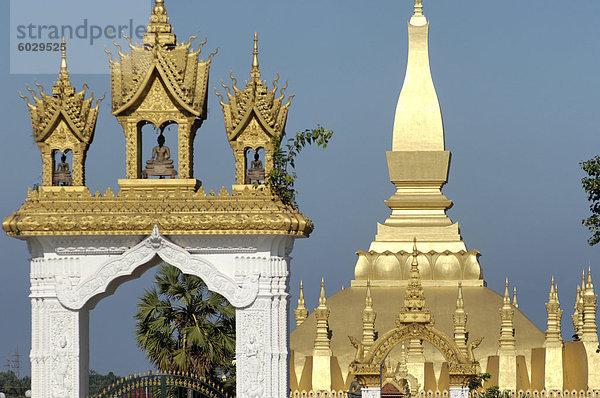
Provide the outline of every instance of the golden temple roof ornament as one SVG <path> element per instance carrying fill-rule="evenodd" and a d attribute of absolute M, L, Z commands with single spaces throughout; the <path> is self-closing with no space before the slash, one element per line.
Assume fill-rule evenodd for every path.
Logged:
<path fill-rule="evenodd" d="M 467 357 L 467 332 L 466 328 L 468 316 L 464 309 L 464 303 L 462 287 L 462 283 L 459 281 L 458 287 L 458 291 L 455 311 L 453 315 L 454 333 L 454 340 L 456 344 L 462 353 Z"/>
<path fill-rule="evenodd" d="M 36 91 L 27 86 L 27 90 L 33 94 L 33 105 L 28 97 L 24 96 L 20 93 L 21 98 L 25 99 L 29 108 L 33 130 L 33 136 L 41 151 L 43 166 L 43 186 L 49 186 L 63 184 L 77 186 L 85 186 L 85 160 L 87 150 L 93 139 L 99 107 L 99 103 L 105 97 L 99 98 L 93 106 L 94 98 L 93 94 L 86 99 L 86 83 L 80 92 L 76 92 L 70 81 L 66 58 L 66 43 L 63 37 L 62 46 L 60 68 L 57 80 L 52 89 L 52 95 L 46 94 L 42 85 L 35 83 L 40 92 L 40 98 Z M 57 150 L 64 153 L 72 152 L 72 174 L 64 158 L 57 166 L 55 156 Z"/>
<path fill-rule="evenodd" d="M 587 278 L 585 285 L 585 289 L 582 288 L 583 310 L 583 323 L 581 339 L 583 341 L 598 342 L 596 320 L 597 300 L 597 296 L 594 291 L 594 286 L 592 281 L 591 268 L 589 266 Z"/>
<path fill-rule="evenodd" d="M 513 298 L 512 305 L 516 308 L 518 309 L 519 307 L 517 297 L 517 289 L 515 286 L 513 289 Z"/>
<path fill-rule="evenodd" d="M 372 346 L 375 340 L 375 322 L 377 314 L 373 308 L 373 302 L 371 294 L 370 280 L 369 282 L 368 280 L 367 285 L 365 301 L 365 306 L 362 312 L 363 336 L 362 341 L 362 345 L 367 349 Z"/>
<path fill-rule="evenodd" d="M 304 282 L 300 281 L 300 288 L 299 297 L 297 303 L 297 307 L 294 311 L 296 323 L 296 327 L 300 326 L 308 316 L 308 310 L 305 306 L 305 303 L 303 289 L 303 283 Z"/>
<path fill-rule="evenodd" d="M 514 317 L 514 309 L 511 303 L 510 299 L 508 277 L 505 283 L 505 289 L 503 299 L 503 306 L 499 310 L 501 321 L 501 328 L 499 344 L 499 351 L 515 351 L 515 336 L 513 319 Z"/>
<path fill-rule="evenodd" d="M 164 4 L 164 0 L 156 0 L 152 10 L 152 14 L 150 18 L 150 22 L 144 35 L 143 40 L 144 44 L 152 46 L 159 45 L 174 45 L 176 41 L 176 37 L 172 32 L 172 28 L 169 22 L 165 5 Z"/>
<path fill-rule="evenodd" d="M 577 287 L 575 302 L 574 307 L 574 312 L 572 316 L 572 321 L 575 334 L 580 338 L 582 336 L 583 320 L 583 302 L 581 286 L 579 284 Z"/>
<path fill-rule="evenodd" d="M 251 71 L 251 78 L 254 79 L 259 79 L 261 76 L 259 67 L 258 56 L 258 42 L 257 31 L 256 33 L 255 31 L 254 36 L 253 58 L 253 59 Z"/>
<path fill-rule="evenodd" d="M 219 98 L 223 113 L 227 137 L 234 154 L 236 165 L 236 184 L 250 184 L 252 179 L 248 174 L 247 165 L 249 157 L 253 152 L 257 154 L 260 149 L 264 149 L 264 162 L 262 174 L 262 179 L 273 169 L 273 145 L 275 139 L 281 139 L 285 133 L 287 115 L 293 96 L 289 96 L 286 103 L 283 103 L 287 81 L 277 97 L 279 74 L 273 82 L 273 88 L 269 90 L 265 82 L 261 78 L 258 59 L 258 38 L 255 32 L 253 48 L 253 58 L 250 77 L 242 91 L 237 86 L 237 79 L 230 75 L 233 82 L 231 89 L 222 82 L 222 87 L 227 90 L 228 104 L 223 101 L 224 96 L 215 90 L 216 94 Z"/>
<path fill-rule="evenodd" d="M 179 179 L 193 178 L 193 143 L 196 132 L 206 118 L 208 81 L 210 65 L 215 52 L 209 55 L 208 60 L 198 59 L 202 47 L 207 40 L 199 44 L 197 50 L 191 49 L 191 43 L 198 35 L 190 37 L 187 43 L 182 42 L 178 43 L 172 30 L 163 0 L 156 0 L 142 44 L 133 44 L 129 38 L 129 52 L 123 54 L 121 46 L 117 44 L 119 59 L 114 59 L 111 53 L 107 51 L 110 56 L 112 111 L 123 128 L 126 138 L 126 175 L 129 180 L 142 178 L 141 129 L 144 124 L 152 124 L 162 132 L 166 126 L 174 123 L 178 126 L 177 137 Z"/>
<path fill-rule="evenodd" d="M 555 285 L 554 277 L 552 277 L 550 291 L 548 301 L 545 305 L 547 313 L 547 328 L 545 334 L 545 340 L 544 347 L 553 346 L 561 346 L 562 341 L 561 334 L 561 324 L 562 310 L 560 309 L 560 305 L 557 288 Z"/>
<path fill-rule="evenodd" d="M 329 330 L 328 318 L 329 320 L 330 311 L 327 305 L 327 301 L 324 286 L 324 280 L 322 277 L 319 300 L 319 304 L 314 311 L 315 313 L 317 323 L 316 326 L 316 339 L 315 337 L 313 356 L 332 356 L 330 345 Z"/>
<path fill-rule="evenodd" d="M 411 323 L 433 324 L 434 320 L 430 310 L 427 305 L 425 299 L 424 290 L 419 276 L 418 257 L 419 252 L 417 251 L 416 237 L 413 244 L 413 251 L 410 274 L 410 279 L 405 294 L 404 301 L 404 305 L 401 309 L 396 321 L 397 325 Z"/>

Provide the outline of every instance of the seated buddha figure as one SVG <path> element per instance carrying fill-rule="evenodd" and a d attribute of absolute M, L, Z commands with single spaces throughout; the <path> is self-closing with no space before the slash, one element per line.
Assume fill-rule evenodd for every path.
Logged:
<path fill-rule="evenodd" d="M 157 176 L 162 179 L 167 176 L 174 178 L 178 174 L 173 165 L 173 160 L 170 159 L 170 151 L 169 147 L 164 145 L 165 141 L 165 138 L 162 133 L 158 136 L 157 141 L 158 145 L 153 148 L 152 158 L 146 162 L 146 167 L 142 173 L 142 178 L 148 178 L 148 176 Z"/>
<path fill-rule="evenodd" d="M 263 164 L 261 160 L 259 160 L 259 156 L 258 151 L 255 151 L 254 158 L 255 159 L 251 162 L 251 166 L 247 173 L 248 182 L 251 184 L 254 181 L 258 182 L 265 179 L 265 170 Z"/>
<path fill-rule="evenodd" d="M 71 186 L 73 182 L 72 177 L 70 170 L 69 165 L 66 161 L 66 155 L 62 154 L 61 158 L 61 162 L 57 165 L 57 169 L 53 173 L 53 186 Z"/>

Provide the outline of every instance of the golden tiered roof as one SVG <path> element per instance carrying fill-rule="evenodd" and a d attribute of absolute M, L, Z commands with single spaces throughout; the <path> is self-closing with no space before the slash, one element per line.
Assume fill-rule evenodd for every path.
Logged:
<path fill-rule="evenodd" d="M 284 92 L 287 87 L 287 81 L 280 91 L 280 96 L 277 97 L 279 74 L 272 84 L 273 88 L 269 90 L 265 81 L 261 79 L 258 61 L 257 35 L 255 32 L 251 78 L 247 81 L 243 91 L 237 87 L 237 80 L 231 75 L 233 84 L 231 88 L 222 83 L 227 92 L 228 103 L 223 102 L 223 96 L 218 93 L 223 111 L 228 139 L 233 142 L 250 121 L 253 114 L 260 120 L 261 125 L 271 137 L 282 137 L 284 133 L 288 110 L 293 96 L 289 96 L 286 103 L 282 104 L 285 96 Z"/>
<path fill-rule="evenodd" d="M 198 60 L 202 45 L 207 42 L 200 43 L 197 50 L 191 49 L 191 41 L 198 36 L 191 37 L 187 43 L 177 43 L 175 35 L 172 30 L 163 0 L 156 0 L 152 12 L 149 25 L 143 39 L 143 44 L 129 43 L 130 53 L 123 54 L 119 45 L 119 60 L 113 58 L 111 53 L 110 65 L 112 89 L 112 109 L 114 116 L 133 111 L 150 88 L 154 80 L 153 73 L 159 74 L 172 100 L 184 110 L 201 119 L 206 119 L 208 79 L 212 53 L 207 60 Z"/>
<path fill-rule="evenodd" d="M 285 133 L 286 120 L 292 96 L 288 97 L 287 102 L 283 105 L 284 92 L 287 87 L 287 81 L 280 91 L 280 96 L 277 97 L 279 74 L 273 82 L 273 87 L 270 91 L 265 82 L 261 78 L 258 59 L 258 40 L 256 32 L 254 38 L 252 66 L 249 79 L 242 90 L 237 87 L 237 81 L 231 73 L 233 94 L 231 88 L 222 83 L 227 92 L 228 103 L 223 102 L 223 95 L 217 92 L 223 112 L 227 137 L 234 154 L 236 165 L 236 184 L 249 184 L 250 180 L 247 174 L 246 169 L 248 150 L 252 149 L 258 152 L 261 148 L 265 150 L 264 167 L 265 176 L 268 176 L 274 166 L 273 154 L 277 139 L 281 139 Z"/>
<path fill-rule="evenodd" d="M 86 84 L 79 93 L 71 84 L 67 68 L 65 44 L 63 39 L 63 47 L 59 77 L 52 89 L 51 95 L 45 93 L 42 86 L 36 82 L 36 86 L 40 89 L 40 98 L 36 92 L 28 87 L 33 96 L 34 105 L 30 103 L 28 97 L 22 96 L 28 103 L 35 142 L 42 142 L 46 139 L 58 120 L 62 116 L 71 128 L 73 133 L 82 141 L 88 143 L 92 141 L 98 113 L 100 99 L 92 106 L 94 99 L 93 92 L 90 97 L 86 99 Z"/>
<path fill-rule="evenodd" d="M 99 103 L 104 97 L 97 99 L 95 105 L 93 93 L 86 99 L 87 84 L 79 92 L 71 85 L 66 58 L 66 44 L 63 37 L 60 69 L 57 81 L 52 88 L 52 94 L 46 94 L 42 85 L 35 82 L 36 87 L 40 90 L 39 94 L 27 85 L 27 89 L 33 94 L 33 105 L 29 98 L 20 94 L 22 98 L 26 100 L 30 113 L 34 139 L 42 152 L 43 170 L 43 185 L 51 186 L 54 167 L 54 151 L 58 150 L 64 152 L 73 151 L 73 185 L 84 186 L 84 165 L 85 153 L 93 139 L 99 108 Z"/>

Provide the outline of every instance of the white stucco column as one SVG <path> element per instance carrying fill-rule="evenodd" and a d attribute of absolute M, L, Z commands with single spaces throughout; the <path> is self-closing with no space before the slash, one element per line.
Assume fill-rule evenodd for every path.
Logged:
<path fill-rule="evenodd" d="M 244 257 L 238 261 L 261 267 L 258 297 L 250 306 L 236 309 L 236 396 L 240 398 L 271 397 L 285 397 L 289 395 L 288 312 L 288 288 L 289 262 L 287 258 L 278 257 L 262 258 Z"/>
<path fill-rule="evenodd" d="M 89 313 L 87 309 L 71 310 L 64 308 L 56 298 L 32 297 L 32 348 L 30 353 L 32 381 L 32 396 L 38 398 L 81 397 L 86 396 L 88 392 L 89 370 Z"/>
<path fill-rule="evenodd" d="M 363 388 L 365 387 L 361 388 L 361 397 L 364 398 L 380 398 L 381 396 L 381 390 L 379 387 L 373 388 Z"/>

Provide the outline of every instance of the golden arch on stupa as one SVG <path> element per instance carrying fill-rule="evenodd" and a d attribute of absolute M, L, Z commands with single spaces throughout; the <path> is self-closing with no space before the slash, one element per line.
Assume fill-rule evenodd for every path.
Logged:
<path fill-rule="evenodd" d="M 357 357 L 350 365 L 350 369 L 361 386 L 366 387 L 379 387 L 380 379 L 380 369 L 383 362 L 391 351 L 398 345 L 404 341 L 414 339 L 426 341 L 435 347 L 444 357 L 448 365 L 450 380 L 450 386 L 455 387 L 465 386 L 470 378 L 479 374 L 479 363 L 474 359 L 473 351 L 481 342 L 481 338 L 469 344 L 466 356 L 461 352 L 455 342 L 442 332 L 436 329 L 430 324 L 411 323 L 406 325 L 398 321 L 398 326 L 381 336 L 369 350 L 366 354 L 361 353 L 362 349 L 359 344 L 357 348 Z"/>
<path fill-rule="evenodd" d="M 366 353 L 363 344 L 349 336 L 351 342 L 357 350 L 354 361 L 349 364 L 350 371 L 362 387 L 369 388 L 379 388 L 381 381 L 381 369 L 387 356 L 397 345 L 407 340 L 419 340 L 426 341 L 435 347 L 443 356 L 448 364 L 449 378 L 450 387 L 466 387 L 470 379 L 479 374 L 479 363 L 474 359 L 473 350 L 479 346 L 483 338 L 471 342 L 463 352 L 453 339 L 434 327 L 434 320 L 430 310 L 426 303 L 424 292 L 419 273 L 417 243 L 414 237 L 414 242 L 409 280 L 403 303 L 396 320 L 396 327 L 386 333 L 376 340 Z"/>

